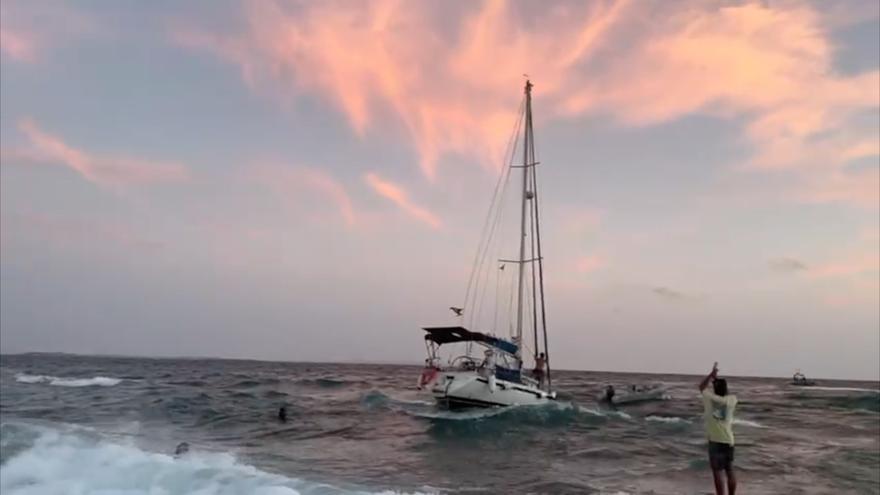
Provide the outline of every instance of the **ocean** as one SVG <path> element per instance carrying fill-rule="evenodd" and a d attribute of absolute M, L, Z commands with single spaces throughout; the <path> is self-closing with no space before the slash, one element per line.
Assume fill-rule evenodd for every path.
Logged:
<path fill-rule="evenodd" d="M 469 494 L 538 493 L 561 494 L 706 494 L 712 491 L 695 376 L 558 371 L 552 376 L 561 398 L 552 405 L 452 412 L 439 409 L 415 388 L 420 368 L 411 366 L 297 363 L 210 359 L 158 359 L 32 354 L 0 356 L 0 492 L 4 495 L 59 494 L 260 494 Z M 816 388 L 795 388 L 784 379 L 728 377 L 731 392 L 739 397 L 735 428 L 739 492 L 749 494 L 880 494 L 880 387 L 877 383 L 822 380 Z M 632 384 L 660 383 L 669 387 L 666 399 L 612 410 L 600 405 L 595 398 L 609 382 L 622 389 Z M 181 441 L 190 444 L 190 452 L 176 457 L 173 450 Z M 278 421 L 277 410 L 286 405 L 288 421 Z"/>

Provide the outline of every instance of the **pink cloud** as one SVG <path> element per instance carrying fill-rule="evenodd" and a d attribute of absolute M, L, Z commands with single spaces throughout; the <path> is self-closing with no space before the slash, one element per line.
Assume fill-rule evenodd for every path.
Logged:
<path fill-rule="evenodd" d="M 389 181 L 383 179 L 373 172 L 365 174 L 364 178 L 365 182 L 378 194 L 394 203 L 405 213 L 409 216 L 426 224 L 434 229 L 438 229 L 442 227 L 442 222 L 436 215 L 425 208 L 415 204 L 410 200 L 409 195 L 402 187 Z"/>
<path fill-rule="evenodd" d="M 869 230 L 867 238 L 863 235 L 859 246 L 835 257 L 835 258 L 811 267 L 807 273 L 812 280 L 825 286 L 824 291 L 823 302 L 834 307 L 840 307 L 861 304 L 870 304 L 875 306 L 880 298 L 880 246 Z"/>
<path fill-rule="evenodd" d="M 93 17 L 75 8 L 68 2 L 36 2 L 8 0 L 0 3 L 0 50 L 15 61 L 32 63 L 43 57 L 44 52 L 75 39 L 98 32 L 97 25 Z"/>
<path fill-rule="evenodd" d="M 478 5 L 466 4 L 437 8 L 428 3 L 382 1 L 356 3 L 316 2 L 290 7 L 271 1 L 246 1 L 244 25 L 239 33 L 214 34 L 191 28 L 177 30 L 174 37 L 187 46 L 207 50 L 239 66 L 244 78 L 255 88 L 320 95 L 341 110 L 357 134 L 403 128 L 421 156 L 421 167 L 428 179 L 435 177 L 438 159 L 450 153 L 473 156 L 488 166 L 498 165 L 513 122 L 523 72 L 534 74 L 538 122 L 592 113 L 608 115 L 621 125 L 654 125 L 698 113 L 744 122 L 741 135 L 754 151 L 747 164 L 757 169 L 790 169 L 793 183 L 819 181 L 857 154 L 876 155 L 876 129 L 856 123 L 860 114 L 880 107 L 880 70 L 845 76 L 836 72 L 828 26 L 844 22 L 803 3 L 721 5 L 709 2 L 650 2 L 608 1 L 558 5 L 547 8 L 491 0 Z M 855 183 L 839 181 L 837 197 L 861 205 L 864 201 Z"/>
<path fill-rule="evenodd" d="M 41 129 L 30 118 L 19 121 L 19 129 L 28 139 L 32 147 L 24 150 L 4 153 L 4 157 L 15 157 L 29 163 L 55 163 L 63 165 L 75 171 L 87 180 L 103 187 L 114 188 L 121 188 L 132 185 L 182 181 L 188 179 L 188 170 L 180 164 L 144 160 L 139 158 L 123 157 L 110 157 L 94 154 L 68 145 L 64 140 Z"/>
<path fill-rule="evenodd" d="M 31 62 L 35 61 L 36 55 L 36 49 L 33 40 L 25 34 L 0 26 L 0 50 L 14 60 L 22 62 Z"/>
<path fill-rule="evenodd" d="M 810 203 L 840 203 L 857 205 L 867 208 L 880 208 L 880 170 L 875 168 L 856 171 L 831 170 L 805 177 L 800 185 L 793 193 L 797 199 Z"/>
<path fill-rule="evenodd" d="M 867 243 L 873 242 L 875 246 L 876 245 L 880 246 L 880 226 L 874 225 L 875 226 L 866 227 L 861 230 L 859 236 L 860 241 Z"/>
<path fill-rule="evenodd" d="M 605 266 L 605 259 L 596 255 L 589 255 L 587 256 L 583 256 L 577 259 L 575 266 L 576 270 L 581 273 L 591 273 Z"/>
<path fill-rule="evenodd" d="M 329 175 L 317 173 L 313 170 L 309 170 L 304 175 L 305 182 L 314 188 L 323 192 L 331 198 L 338 207 L 340 214 L 348 225 L 355 225 L 355 215 L 352 203 L 343 187 Z"/>
<path fill-rule="evenodd" d="M 810 275 L 817 278 L 858 276 L 874 274 L 880 272 L 880 253 L 874 251 L 854 254 L 846 258 L 825 263 L 816 266 L 810 270 Z"/>
<path fill-rule="evenodd" d="M 556 215 L 560 219 L 561 223 L 562 231 L 568 235 L 575 236 L 579 236 L 596 231 L 602 223 L 604 215 L 602 211 L 594 208 L 576 207 L 561 207 Z"/>
<path fill-rule="evenodd" d="M 873 276 L 854 280 L 849 283 L 836 288 L 833 292 L 828 292 L 822 297 L 822 301 L 827 305 L 832 307 L 865 306 L 876 308 L 877 302 L 880 298 L 880 278 Z"/>
<path fill-rule="evenodd" d="M 579 23 L 557 32 L 558 42 L 540 33 L 522 33 L 507 3 L 491 0 L 474 14 L 461 17 L 460 28 L 443 33 L 439 23 L 448 12 L 433 12 L 427 3 L 384 1 L 357 3 L 318 2 L 289 8 L 273 1 L 246 2 L 247 24 L 239 35 L 205 33 L 196 29 L 175 29 L 173 36 L 184 45 L 207 50 L 238 65 L 248 83 L 278 83 L 278 87 L 319 94 L 343 111 L 357 134 L 387 127 L 383 121 L 392 116 L 410 137 L 421 157 L 421 167 L 427 177 L 434 178 L 438 159 L 449 152 L 478 156 L 490 168 L 500 164 L 503 150 L 516 116 L 515 108 L 524 70 L 540 73 L 540 83 L 544 96 L 560 90 L 562 73 L 590 53 L 623 4 L 597 4 L 580 12 L 557 7 L 548 22 L 576 18 Z"/>
<path fill-rule="evenodd" d="M 308 167 L 294 167 L 262 166 L 251 169 L 251 177 L 268 186 L 301 208 L 303 203 L 300 198 L 302 191 L 310 191 L 330 201 L 346 225 L 350 227 L 355 225 L 358 219 L 352 202 L 344 186 L 330 174 L 319 169 Z"/>

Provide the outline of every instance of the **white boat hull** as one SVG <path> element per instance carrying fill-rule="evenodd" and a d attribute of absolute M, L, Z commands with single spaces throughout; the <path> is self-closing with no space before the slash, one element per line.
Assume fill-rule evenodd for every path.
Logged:
<path fill-rule="evenodd" d="M 486 407 L 528 405 L 538 405 L 554 400 L 555 396 L 528 384 L 511 382 L 493 377 L 488 378 L 475 371 L 459 371 L 440 371 L 431 385 L 430 391 L 434 397 L 441 405 L 452 408 L 469 407 Z"/>
<path fill-rule="evenodd" d="M 651 389 L 633 392 L 624 392 L 618 395 L 615 395 L 611 401 L 612 404 L 617 405 L 629 404 L 648 401 L 663 400 L 667 392 L 665 388 L 653 388 Z M 597 398 L 598 400 L 607 402 L 607 398 L 601 393 Z"/>

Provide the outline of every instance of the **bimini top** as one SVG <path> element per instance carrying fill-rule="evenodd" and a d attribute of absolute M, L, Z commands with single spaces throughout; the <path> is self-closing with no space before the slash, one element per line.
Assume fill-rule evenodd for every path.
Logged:
<path fill-rule="evenodd" d="M 510 354 L 515 355 L 518 350 L 518 346 L 512 342 L 489 335 L 483 333 L 470 331 L 461 326 L 456 327 L 431 327 L 423 328 L 427 333 L 424 338 L 440 345 L 449 343 L 466 342 L 481 342 L 499 349 Z"/>

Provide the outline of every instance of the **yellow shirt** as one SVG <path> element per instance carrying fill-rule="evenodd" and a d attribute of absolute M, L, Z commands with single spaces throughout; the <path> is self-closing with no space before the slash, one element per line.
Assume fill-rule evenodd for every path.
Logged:
<path fill-rule="evenodd" d="M 704 420 L 707 437 L 711 442 L 724 443 L 734 446 L 734 435 L 732 429 L 734 411 L 737 404 L 737 399 L 734 395 L 719 396 L 714 394 L 708 387 L 701 392 L 704 408 Z"/>

